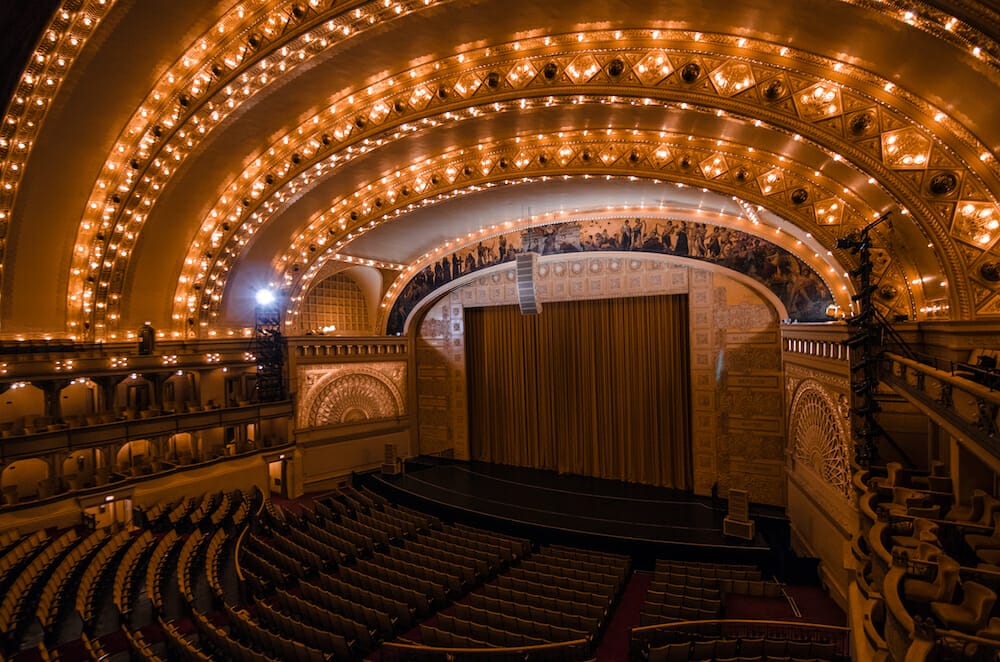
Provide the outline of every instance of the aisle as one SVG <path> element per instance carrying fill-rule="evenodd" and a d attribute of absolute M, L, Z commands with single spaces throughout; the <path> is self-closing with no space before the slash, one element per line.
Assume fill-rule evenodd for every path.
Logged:
<path fill-rule="evenodd" d="M 653 577 L 652 573 L 644 572 L 634 572 L 615 610 L 596 653 L 597 662 L 624 662 L 628 660 L 629 634 L 630 628 L 637 626 L 639 622 L 641 609 L 649 586 Z"/>

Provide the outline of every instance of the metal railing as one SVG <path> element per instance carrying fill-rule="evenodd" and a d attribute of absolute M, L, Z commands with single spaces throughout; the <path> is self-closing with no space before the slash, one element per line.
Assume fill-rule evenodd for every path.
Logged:
<path fill-rule="evenodd" d="M 1000 460 L 1000 428 L 998 422 L 1000 411 L 1000 391 L 989 385 L 981 384 L 965 376 L 960 364 L 949 362 L 926 363 L 888 352 L 883 355 L 880 373 L 880 379 L 952 433 L 964 437 L 980 446 L 996 458 Z"/>

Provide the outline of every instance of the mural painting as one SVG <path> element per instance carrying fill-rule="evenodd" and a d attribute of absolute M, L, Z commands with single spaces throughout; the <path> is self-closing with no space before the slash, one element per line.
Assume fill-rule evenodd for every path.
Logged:
<path fill-rule="evenodd" d="M 829 288 L 813 269 L 786 250 L 759 237 L 737 230 L 720 226 L 684 221 L 651 221 L 635 218 L 578 222 L 536 227 L 488 239 L 445 256 L 415 274 L 402 290 L 389 315 L 387 332 L 393 334 L 402 332 L 405 321 L 416 304 L 432 291 L 460 277 L 484 268 L 511 261 L 520 253 L 533 252 L 543 255 L 596 251 L 634 251 L 666 254 L 713 263 L 747 275 L 770 289 L 784 304 L 791 319 L 804 322 L 827 320 L 826 309 L 834 301 Z"/>

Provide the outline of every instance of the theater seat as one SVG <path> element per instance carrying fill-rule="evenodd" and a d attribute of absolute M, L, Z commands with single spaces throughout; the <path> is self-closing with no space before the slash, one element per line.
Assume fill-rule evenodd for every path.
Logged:
<path fill-rule="evenodd" d="M 1000 512 L 993 513 L 993 531 L 987 535 L 974 534 L 966 535 L 965 539 L 970 548 L 977 552 L 983 549 L 996 549 L 1000 548 Z"/>
<path fill-rule="evenodd" d="M 986 492 L 980 489 L 975 489 L 971 497 L 969 504 L 957 504 L 950 509 L 945 515 L 944 519 L 950 521 L 971 522 L 975 522 L 981 519 L 983 515 L 987 494 Z"/>
<path fill-rule="evenodd" d="M 935 602 L 931 603 L 931 611 L 935 618 L 948 628 L 955 629 L 972 634 L 984 628 L 997 598 L 996 593 L 987 587 L 975 582 L 968 582 L 963 585 L 964 594 L 962 602 L 958 604 Z"/>
<path fill-rule="evenodd" d="M 904 596 L 911 601 L 925 603 L 934 602 L 951 603 L 958 582 L 960 567 L 959 562 L 941 553 L 937 560 L 937 571 L 935 579 L 931 582 L 906 577 L 903 584 Z"/>

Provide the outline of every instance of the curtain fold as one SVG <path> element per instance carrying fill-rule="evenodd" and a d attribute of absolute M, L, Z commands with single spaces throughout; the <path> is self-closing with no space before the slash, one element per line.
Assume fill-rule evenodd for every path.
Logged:
<path fill-rule="evenodd" d="M 601 300 L 547 303 L 541 315 L 523 316 L 516 306 L 473 308 L 465 310 L 470 441 L 473 459 L 503 464 L 557 470 L 561 472 L 686 489 L 691 486 L 690 384 L 687 295 L 674 295 Z"/>

